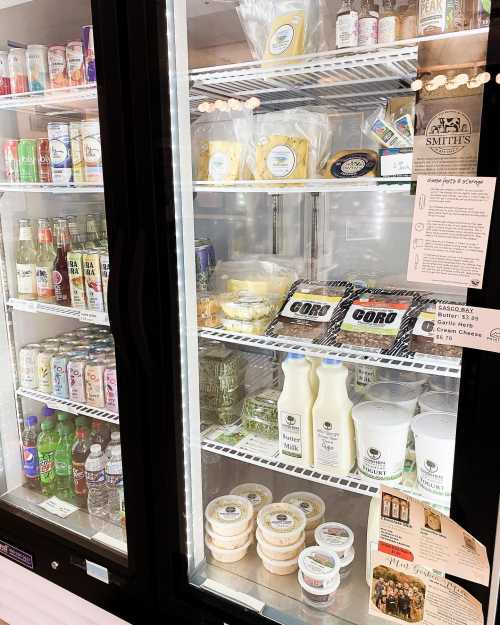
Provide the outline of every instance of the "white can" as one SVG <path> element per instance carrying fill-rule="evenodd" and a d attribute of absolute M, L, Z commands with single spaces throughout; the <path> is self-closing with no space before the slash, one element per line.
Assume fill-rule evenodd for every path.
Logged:
<path fill-rule="evenodd" d="M 28 82 L 26 58 L 26 50 L 23 48 L 9 48 L 8 59 L 11 93 L 24 93 L 28 92 Z"/>
<path fill-rule="evenodd" d="M 49 141 L 53 183 L 66 184 L 73 181 L 73 174 L 71 152 L 71 143 L 69 127 L 69 123 L 57 122 L 50 122 L 47 126 L 48 137 Z"/>
<path fill-rule="evenodd" d="M 103 184 L 102 156 L 99 120 L 81 121 L 81 128 L 83 148 L 83 158 L 85 175 L 86 181 L 96 184 Z"/>
<path fill-rule="evenodd" d="M 49 88 L 48 61 L 47 56 L 47 46 L 41 45 L 28 45 L 26 55 L 29 90 L 32 92 L 42 92 Z"/>
<path fill-rule="evenodd" d="M 70 41 L 66 46 L 67 71 L 69 84 L 71 86 L 80 86 L 85 84 L 85 72 L 84 59 L 83 46 L 81 41 Z"/>
<path fill-rule="evenodd" d="M 88 362 L 85 368 L 85 389 L 87 400 L 87 404 L 96 407 L 104 408 L 105 404 L 104 383 L 104 370 L 106 367 L 106 362 L 101 359 L 95 359 Z"/>
<path fill-rule="evenodd" d="M 20 349 L 19 356 L 19 381 L 22 388 L 34 389 L 38 388 L 38 358 L 41 348 L 40 344 L 29 344 Z"/>
<path fill-rule="evenodd" d="M 38 355 L 37 364 L 38 390 L 50 394 L 52 390 L 51 361 L 53 356 L 58 353 L 59 349 L 56 347 L 49 346 L 42 348 Z"/>
<path fill-rule="evenodd" d="M 69 398 L 73 401 L 84 403 L 86 402 L 85 382 L 85 368 L 88 361 L 89 360 L 87 356 L 79 356 L 76 358 L 72 358 L 69 362 L 67 367 L 69 387 Z"/>
<path fill-rule="evenodd" d="M 73 173 L 73 178 L 75 183 L 85 182 L 85 176 L 83 158 L 83 150 L 81 130 L 81 122 L 70 122 L 69 127 L 71 150 Z"/>

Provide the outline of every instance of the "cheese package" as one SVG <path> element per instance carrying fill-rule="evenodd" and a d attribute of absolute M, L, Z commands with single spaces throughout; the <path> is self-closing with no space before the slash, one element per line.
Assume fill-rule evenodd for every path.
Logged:
<path fill-rule="evenodd" d="M 376 111 L 366 118 L 364 125 L 363 130 L 367 137 L 377 142 L 380 146 L 388 148 L 395 147 L 412 147 L 412 138 L 400 133 L 392 121 L 386 118 L 386 113 L 384 107 L 380 107 Z"/>
<path fill-rule="evenodd" d="M 415 319 L 415 324 L 412 330 L 409 347 L 410 351 L 426 355 L 438 356 L 457 359 L 461 357 L 462 348 L 452 345 L 447 345 L 439 344 L 434 342 L 434 329 L 436 314 L 436 306 L 434 301 L 427 303 Z"/>
<path fill-rule="evenodd" d="M 372 150 L 344 150 L 336 153 L 328 159 L 322 171 L 323 178 L 343 178 L 368 177 L 375 177 L 377 174 L 378 157 L 376 152 Z"/>
<path fill-rule="evenodd" d="M 215 270 L 215 279 L 217 291 L 221 293 L 244 293 L 250 295 L 269 298 L 274 295 L 280 297 L 280 304 L 285 297 L 291 285 L 297 278 L 297 273 L 292 266 L 279 262 L 278 256 L 275 261 L 260 260 L 256 258 L 245 260 L 219 262 Z"/>

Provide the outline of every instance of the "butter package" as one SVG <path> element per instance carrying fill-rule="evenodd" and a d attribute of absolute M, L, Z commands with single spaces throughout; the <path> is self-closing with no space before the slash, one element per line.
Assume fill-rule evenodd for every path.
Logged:
<path fill-rule="evenodd" d="M 462 348 L 454 345 L 447 345 L 439 344 L 434 342 L 434 330 L 436 315 L 436 301 L 427 301 L 423 308 L 415 319 L 415 324 L 412 329 L 409 346 L 410 351 L 423 355 L 437 356 L 456 359 L 461 358 Z"/>
<path fill-rule="evenodd" d="M 368 137 L 377 142 L 380 146 L 388 148 L 397 147 L 412 147 L 412 141 L 410 137 L 402 134 L 390 120 L 386 118 L 385 109 L 382 106 L 365 120 L 363 131 Z"/>

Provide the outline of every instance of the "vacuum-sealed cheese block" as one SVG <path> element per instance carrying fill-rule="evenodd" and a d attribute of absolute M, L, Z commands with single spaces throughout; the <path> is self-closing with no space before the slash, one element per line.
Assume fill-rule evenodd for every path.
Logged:
<path fill-rule="evenodd" d="M 267 39 L 264 60 L 281 58 L 299 55 L 303 55 L 305 51 L 304 44 L 305 22 L 305 12 L 302 10 L 292 12 L 280 15 L 274 19 Z"/>
<path fill-rule="evenodd" d="M 377 175 L 378 155 L 372 150 L 363 150 L 344 150 L 338 152 L 329 158 L 322 172 L 325 178 L 350 178 L 370 176 L 373 177 Z"/>
<path fill-rule="evenodd" d="M 258 142 L 256 148 L 256 179 L 281 179 L 285 178 L 292 179 L 303 179 L 307 178 L 308 170 L 309 148 L 310 144 L 306 138 L 295 137 L 284 135 L 273 135 L 266 137 L 262 137 Z"/>

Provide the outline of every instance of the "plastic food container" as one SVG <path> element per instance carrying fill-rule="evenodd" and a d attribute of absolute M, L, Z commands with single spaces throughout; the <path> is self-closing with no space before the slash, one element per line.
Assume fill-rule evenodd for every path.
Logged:
<path fill-rule="evenodd" d="M 423 394 L 419 399 L 420 410 L 422 413 L 427 412 L 443 412 L 456 414 L 458 410 L 458 403 L 459 397 L 458 393 L 448 392 L 431 391 Z"/>
<path fill-rule="evenodd" d="M 429 377 L 429 385 L 432 390 L 437 391 L 458 392 L 459 390 L 460 381 L 459 378 L 452 378 L 445 376 L 434 375 Z"/>
<path fill-rule="evenodd" d="M 399 482 L 403 474 L 407 439 L 411 417 L 408 411 L 392 403 L 377 401 L 367 401 L 353 407 L 352 414 L 356 432 L 357 460 L 359 472 L 369 480 L 380 483 L 394 484 Z"/>
<path fill-rule="evenodd" d="M 233 488 L 230 494 L 245 497 L 252 504 L 254 512 L 254 517 L 256 517 L 259 511 L 266 505 L 272 503 L 273 497 L 272 493 L 269 488 L 263 485 L 255 483 L 244 483 Z"/>
<path fill-rule="evenodd" d="M 379 381 L 388 382 L 397 382 L 403 384 L 408 387 L 418 390 L 421 392 L 423 388 L 428 380 L 429 376 L 411 371 L 401 371 L 397 369 L 383 368 L 379 368 L 378 375 Z"/>
<path fill-rule="evenodd" d="M 294 573 L 298 567 L 298 557 L 288 560 L 279 560 L 271 559 L 265 556 L 262 550 L 260 543 L 257 543 L 257 552 L 263 564 L 264 568 L 271 573 L 277 575 L 288 575 Z"/>
<path fill-rule="evenodd" d="M 341 580 L 346 579 L 350 574 L 352 570 L 352 566 L 355 555 L 355 551 L 354 547 L 351 547 L 340 560 L 339 567 L 340 565 L 340 576 Z"/>
<path fill-rule="evenodd" d="M 253 521 L 253 508 L 247 498 L 232 495 L 218 497 L 208 504 L 205 514 L 206 518 L 211 524 L 212 530 L 221 536 L 236 536 L 245 532 Z"/>
<path fill-rule="evenodd" d="M 315 537 L 317 544 L 336 553 L 339 558 L 344 558 L 352 547 L 354 540 L 354 535 L 351 529 L 347 526 L 343 524 L 335 522 L 326 522 L 315 529 Z"/>
<path fill-rule="evenodd" d="M 266 505 L 260 510 L 257 517 L 257 524 L 262 534 L 263 539 L 269 544 L 277 546 L 286 546 L 295 544 L 300 540 L 306 525 L 306 517 L 303 511 L 295 506 L 287 503 L 282 502 Z"/>
<path fill-rule="evenodd" d="M 266 296 L 261 296 L 248 293 L 224 293 L 219 296 L 219 303 L 226 317 L 233 319 L 244 321 L 253 321 L 273 316 L 277 309 L 280 303 L 280 298 L 272 295 Z"/>
<path fill-rule="evenodd" d="M 212 545 L 217 548 L 224 549 L 237 549 L 246 544 L 248 540 L 253 541 L 253 532 L 254 528 L 252 524 L 241 534 L 234 536 L 221 536 L 214 532 L 208 520 L 205 524 L 205 530 L 208 536 L 210 537 Z"/>
<path fill-rule="evenodd" d="M 298 562 L 300 571 L 302 572 L 304 582 L 309 586 L 317 588 L 326 588 L 332 585 L 337 577 L 339 577 L 339 559 L 336 553 L 320 546 L 313 546 L 307 548 L 300 553 Z"/>
<path fill-rule="evenodd" d="M 299 491 L 288 494 L 282 498 L 282 502 L 296 506 L 306 515 L 306 524 L 305 529 L 308 530 L 315 529 L 323 520 L 325 509 L 325 503 L 321 498 L 313 493 Z"/>
<path fill-rule="evenodd" d="M 300 570 L 297 577 L 302 590 L 303 600 L 306 605 L 321 610 L 325 610 L 333 604 L 335 597 L 336 590 L 337 590 L 340 583 L 340 577 L 337 577 L 330 586 L 323 588 L 316 588 L 307 584 L 304 580 L 303 574 Z"/>
<path fill-rule="evenodd" d="M 373 401 L 383 401 L 393 403 L 408 411 L 411 416 L 415 414 L 417 407 L 417 400 L 422 391 L 421 386 L 413 388 L 401 382 L 377 382 L 366 387 L 366 398 Z"/>
<path fill-rule="evenodd" d="M 447 501 L 451 494 L 455 440 L 457 418 L 456 414 L 428 412 L 417 416 L 412 425 L 415 438 L 416 463 L 417 467 L 417 483 L 420 489 L 437 502 Z"/>
<path fill-rule="evenodd" d="M 291 560 L 298 557 L 301 552 L 305 547 L 305 536 L 302 534 L 298 542 L 291 545 L 280 547 L 267 543 L 264 539 L 261 532 L 258 528 L 256 533 L 257 541 L 264 556 L 272 560 L 278 560 L 280 561 Z"/>
<path fill-rule="evenodd" d="M 316 544 L 315 535 L 315 529 L 310 529 L 312 530 L 306 530 L 305 533 L 305 543 L 307 547 Z"/>
<path fill-rule="evenodd" d="M 264 333 L 272 319 L 272 317 L 250 321 L 245 321 L 226 318 L 222 318 L 221 322 L 224 328 L 229 331 L 246 334 L 261 335 Z"/>
<path fill-rule="evenodd" d="M 205 543 L 211 552 L 213 558 L 219 562 L 230 563 L 236 562 L 242 559 L 246 554 L 252 542 L 251 538 L 242 546 L 238 548 L 226 549 L 216 547 L 213 543 L 211 538 L 207 535 L 205 539 Z"/>

